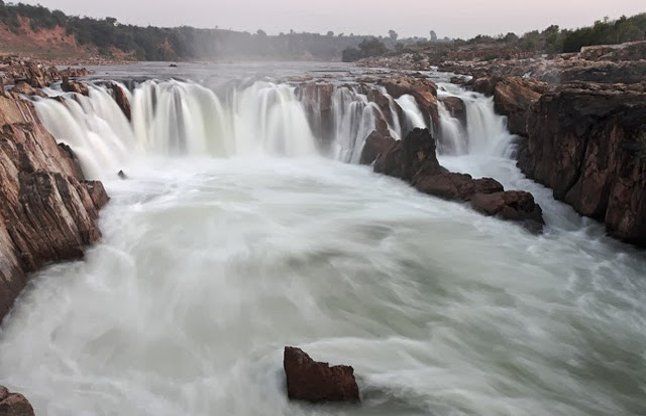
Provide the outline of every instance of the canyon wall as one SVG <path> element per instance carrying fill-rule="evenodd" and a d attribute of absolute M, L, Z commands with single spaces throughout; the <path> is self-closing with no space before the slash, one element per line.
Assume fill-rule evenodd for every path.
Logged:
<path fill-rule="evenodd" d="M 101 235 L 97 223 L 99 209 L 108 202 L 108 197 L 101 182 L 85 180 L 75 157 L 66 146 L 57 144 L 54 138 L 47 132 L 38 119 L 32 104 L 15 93 L 3 91 L 0 95 L 0 320 L 9 311 L 15 299 L 27 283 L 29 274 L 52 262 L 81 258 L 86 246 L 98 240 Z M 10 79 L 11 82 L 32 82 Z"/>

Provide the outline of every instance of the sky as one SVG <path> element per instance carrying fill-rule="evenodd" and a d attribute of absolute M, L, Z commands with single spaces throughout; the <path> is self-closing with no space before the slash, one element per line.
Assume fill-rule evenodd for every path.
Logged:
<path fill-rule="evenodd" d="M 612 18 L 646 12 L 646 0 L 543 0 L 537 1 L 513 0 L 331 0 L 126 0 L 19 0 L 25 3 L 38 4 L 54 9 L 59 9 L 69 14 L 96 17 L 116 17 L 120 22 L 141 25 L 170 26 L 188 25 L 197 27 L 242 30 L 253 32 L 261 28 L 271 35 L 292 30 L 325 33 L 331 30 L 336 33 L 355 34 L 387 35 L 388 30 L 393 29 L 403 36 L 428 36 L 430 30 L 435 30 L 438 36 L 469 38 L 479 34 L 493 35 L 510 32 L 521 33 L 555 24 L 565 28 L 574 28 L 589 25 L 605 16 Z"/>

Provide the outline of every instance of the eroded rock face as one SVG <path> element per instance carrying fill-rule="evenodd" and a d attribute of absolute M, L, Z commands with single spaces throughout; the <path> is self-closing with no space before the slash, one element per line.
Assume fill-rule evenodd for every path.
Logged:
<path fill-rule="evenodd" d="M 533 108 L 528 121 L 528 139 L 520 149 L 518 165 L 527 176 L 553 189 L 555 198 L 566 202 L 582 215 L 589 216 L 605 223 L 609 234 L 625 241 L 646 247 L 646 84 L 626 85 L 605 85 L 585 83 L 563 85 L 552 92 L 544 94 Z"/>
<path fill-rule="evenodd" d="M 80 94 L 85 96 L 89 96 L 89 90 L 88 86 L 81 82 L 74 80 L 68 79 L 70 78 L 64 75 L 61 85 L 62 90 L 66 92 L 71 92 Z"/>
<path fill-rule="evenodd" d="M 541 95 L 547 91 L 547 85 L 543 82 L 517 77 L 506 77 L 497 82 L 494 89 L 494 104 L 496 112 L 506 115 L 508 119 L 508 128 L 511 133 L 523 136 L 527 136 L 527 122 L 530 110 L 532 105 L 537 102 Z"/>
<path fill-rule="evenodd" d="M 518 223 L 530 231 L 536 233 L 542 231 L 544 223 L 540 206 L 535 203 L 532 195 L 522 191 L 504 191 L 503 185 L 491 178 L 474 179 L 470 175 L 450 172 L 440 165 L 436 156 L 435 141 L 428 129 L 415 129 L 404 139 L 388 146 L 379 147 L 373 143 L 370 150 L 371 154 L 383 149 L 374 165 L 375 172 L 404 179 L 421 192 L 448 200 L 462 202 L 469 202 L 472 207 L 483 214 Z"/>
<path fill-rule="evenodd" d="M 396 99 L 404 95 L 410 95 L 414 97 L 425 118 L 427 125 L 432 126 L 434 131 L 439 130 L 440 123 L 438 110 L 437 93 L 437 86 L 431 81 L 427 79 L 406 76 L 402 76 L 381 80 L 380 83 L 393 98 Z"/>
<path fill-rule="evenodd" d="M 107 202 L 108 198 L 101 183 L 85 181 L 76 159 L 68 147 L 58 145 L 37 119 L 33 106 L 27 101 L 10 97 L 0 97 L 0 305 L 0 319 L 7 313 L 16 297 L 27 282 L 27 274 L 34 271 L 51 262 L 80 258 L 85 247 L 101 238 L 97 222 L 99 209 Z"/>
<path fill-rule="evenodd" d="M 397 142 L 391 136 L 382 132 L 375 130 L 367 137 L 361 154 L 360 163 L 368 165 L 373 163 L 380 155 L 385 153 Z"/>
<path fill-rule="evenodd" d="M 451 96 L 441 98 L 441 100 L 447 110 L 452 117 L 459 120 L 463 126 L 467 126 L 467 115 L 465 103 L 459 97 Z"/>
<path fill-rule="evenodd" d="M 34 416 L 34 409 L 26 398 L 21 394 L 9 392 L 5 387 L 0 386 L 0 415 L 5 416 Z"/>
<path fill-rule="evenodd" d="M 113 97 L 115 101 L 124 114 L 128 120 L 131 120 L 132 114 L 131 105 L 128 97 L 122 86 L 118 84 L 113 82 L 109 86 Z"/>
<path fill-rule="evenodd" d="M 288 398 L 307 401 L 314 403 L 336 401 L 356 402 L 360 401 L 359 390 L 354 375 L 354 369 L 350 366 L 340 365 L 331 367 L 328 363 L 314 361 L 310 356 L 300 349 L 287 346 L 284 350 L 284 370 L 286 375 Z"/>

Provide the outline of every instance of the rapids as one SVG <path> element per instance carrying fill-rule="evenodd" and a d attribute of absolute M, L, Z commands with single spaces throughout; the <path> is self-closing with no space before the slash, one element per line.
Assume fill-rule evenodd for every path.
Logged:
<path fill-rule="evenodd" d="M 223 94 L 190 82 L 150 81 L 141 84 L 133 91 L 133 123 L 129 123 L 102 87 L 96 85 L 88 99 L 37 102 L 39 115 L 56 138 L 73 146 L 87 174 L 103 180 L 113 200 L 100 215 L 104 239 L 81 261 L 51 266 L 35 276 L 0 331 L 0 383 L 26 395 L 41 415 L 315 415 L 522 415 L 543 416 L 638 415 L 646 413 L 646 254 L 604 236 L 603 227 L 551 198 L 551 191 L 524 178 L 510 158 L 514 138 L 506 130 L 504 118 L 495 115 L 490 99 L 441 83 L 440 94 L 461 96 L 467 104 L 468 126 L 461 131 L 444 111 L 440 127 L 459 150 L 439 157 L 449 169 L 496 177 L 507 187 L 531 190 L 545 211 L 547 232 L 537 238 L 515 225 L 479 215 L 462 205 L 423 195 L 398 180 L 374 174 L 369 167 L 353 164 L 374 122 L 375 108 L 360 91 L 340 86 L 335 92 L 333 146 L 321 151 L 320 138 L 292 86 L 262 81 Z M 318 360 L 354 365 L 364 400 L 361 406 L 315 406 L 288 402 L 283 388 L 282 347 L 297 344 Z M 388 125 L 395 136 L 424 122 L 413 102 L 404 96 L 397 101 L 405 115 Z M 124 168 L 131 180 L 119 181 L 114 172 Z"/>

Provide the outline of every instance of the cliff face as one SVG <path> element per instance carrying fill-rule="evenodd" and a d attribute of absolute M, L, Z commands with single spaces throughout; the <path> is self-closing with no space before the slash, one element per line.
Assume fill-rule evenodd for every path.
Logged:
<path fill-rule="evenodd" d="M 34 271 L 51 262 L 74 259 L 82 257 L 84 247 L 100 239 L 100 232 L 97 223 L 99 209 L 107 202 L 108 198 L 100 182 L 85 181 L 73 155 L 63 146 L 59 146 L 38 120 L 32 104 L 12 95 L 0 95 L 0 319 L 8 312 L 17 296 L 27 283 L 27 274 Z"/>
<path fill-rule="evenodd" d="M 528 137 L 521 147 L 518 165 L 527 176 L 553 189 L 555 198 L 570 204 L 578 213 L 600 220 L 606 224 L 609 234 L 622 240 L 646 247 L 646 85 L 601 85 L 586 83 L 578 83 L 559 87 L 543 95 L 529 112 L 527 123 Z"/>

